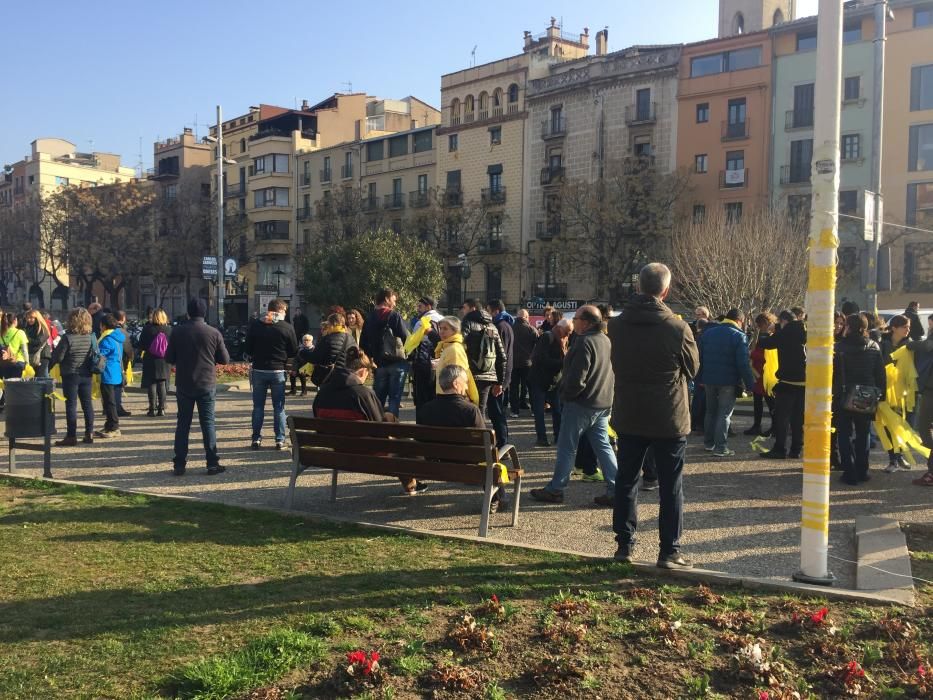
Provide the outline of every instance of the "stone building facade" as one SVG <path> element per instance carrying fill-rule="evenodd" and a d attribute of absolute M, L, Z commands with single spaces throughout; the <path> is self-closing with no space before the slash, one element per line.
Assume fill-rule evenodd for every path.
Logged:
<path fill-rule="evenodd" d="M 587 269 L 569 267 L 557 240 L 560 235 L 560 187 L 567 181 L 597 182 L 610 169 L 637 160 L 663 172 L 673 172 L 676 161 L 677 105 L 677 78 L 681 46 L 635 46 L 612 53 L 607 52 L 607 30 L 597 34 L 597 55 L 550 66 L 546 75 L 529 81 L 526 99 L 528 123 L 525 153 L 525 181 L 523 236 L 525 296 L 559 299 L 592 299 L 595 294 L 594 280 Z"/>

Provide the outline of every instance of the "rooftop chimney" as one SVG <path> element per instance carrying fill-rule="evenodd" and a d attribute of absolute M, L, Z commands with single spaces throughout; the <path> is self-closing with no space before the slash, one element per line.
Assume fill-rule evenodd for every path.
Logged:
<path fill-rule="evenodd" d="M 608 52 L 608 27 L 607 27 L 597 32 L 596 38 L 596 56 L 605 56 Z"/>
<path fill-rule="evenodd" d="M 303 99 L 302 102 L 301 109 L 306 112 L 309 108 L 309 103 L 307 99 Z"/>
<path fill-rule="evenodd" d="M 533 42 L 533 38 L 531 32 L 525 29 L 524 34 L 524 48 L 527 49 L 530 47 Z"/>

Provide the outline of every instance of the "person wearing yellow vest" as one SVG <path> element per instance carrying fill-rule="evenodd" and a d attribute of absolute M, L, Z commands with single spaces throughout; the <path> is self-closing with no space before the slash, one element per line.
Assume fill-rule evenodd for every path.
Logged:
<path fill-rule="evenodd" d="M 772 432 L 776 440 L 771 450 L 762 455 L 767 458 L 780 459 L 800 457 L 803 445 L 803 430 L 806 366 L 806 350 L 807 332 L 805 322 L 789 310 L 783 310 L 779 315 L 779 327 L 771 337 L 759 338 L 758 347 L 777 350 L 778 356 L 777 385 L 775 389 L 775 409 Z M 786 444 L 788 427 L 791 435 L 789 452 Z"/>
<path fill-rule="evenodd" d="M 436 360 L 434 364 L 435 376 L 439 378 L 441 369 L 446 366 L 453 364 L 460 366 L 466 371 L 467 379 L 467 396 L 474 404 L 479 405 L 479 393 L 469 365 L 462 336 L 460 319 L 454 316 L 448 316 L 441 319 L 437 324 L 440 340 L 435 349 L 435 356 Z M 443 391 L 436 379 L 435 393 L 439 395 Z"/>

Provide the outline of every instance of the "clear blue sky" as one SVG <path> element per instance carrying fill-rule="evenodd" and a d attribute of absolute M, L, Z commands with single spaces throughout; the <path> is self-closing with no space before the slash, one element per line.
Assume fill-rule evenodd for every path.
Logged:
<path fill-rule="evenodd" d="M 716 36 L 718 0 L 668 0 L 659 2 L 587 0 L 475 0 L 466 3 L 436 2 L 357 3 L 287 0 L 264 2 L 201 0 L 28 0 L 4 3 L 0 34 L 6 65 L 0 88 L 3 117 L 0 133 L 0 167 L 28 154 L 30 141 L 40 136 L 58 136 L 74 142 L 80 150 L 115 151 L 130 168 L 137 164 L 141 136 L 144 167 L 151 167 L 153 141 L 177 134 L 197 120 L 199 136 L 213 120 L 215 104 L 223 104 L 225 116 L 233 116 L 260 102 L 292 107 L 305 98 L 313 103 L 352 84 L 354 90 L 396 99 L 411 94 L 439 107 L 440 75 L 469 66 L 474 45 L 478 64 L 521 51 L 523 30 L 544 31 L 551 15 L 563 20 L 564 30 L 577 32 L 587 25 L 591 35 L 608 24 L 610 51 L 638 43 L 690 42 Z M 815 14 L 817 0 L 798 0 L 799 15 Z"/>

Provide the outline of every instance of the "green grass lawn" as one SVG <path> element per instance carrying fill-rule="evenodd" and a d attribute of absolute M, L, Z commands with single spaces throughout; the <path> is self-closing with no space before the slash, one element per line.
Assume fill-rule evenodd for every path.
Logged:
<path fill-rule="evenodd" d="M 633 576 L 629 566 L 546 553 L 389 533 L 198 502 L 186 502 L 0 479 L 0 698 L 374 698 L 755 697 L 766 688 L 770 698 L 826 697 L 860 688 L 862 697 L 921 697 L 919 665 L 930 660 L 930 592 L 920 608 L 910 610 L 832 603 L 822 621 L 810 619 L 825 603 L 735 590 L 712 591 Z M 376 672 L 347 674 L 347 653 L 359 650 L 381 654 Z M 868 675 L 846 671 L 852 661 Z"/>

